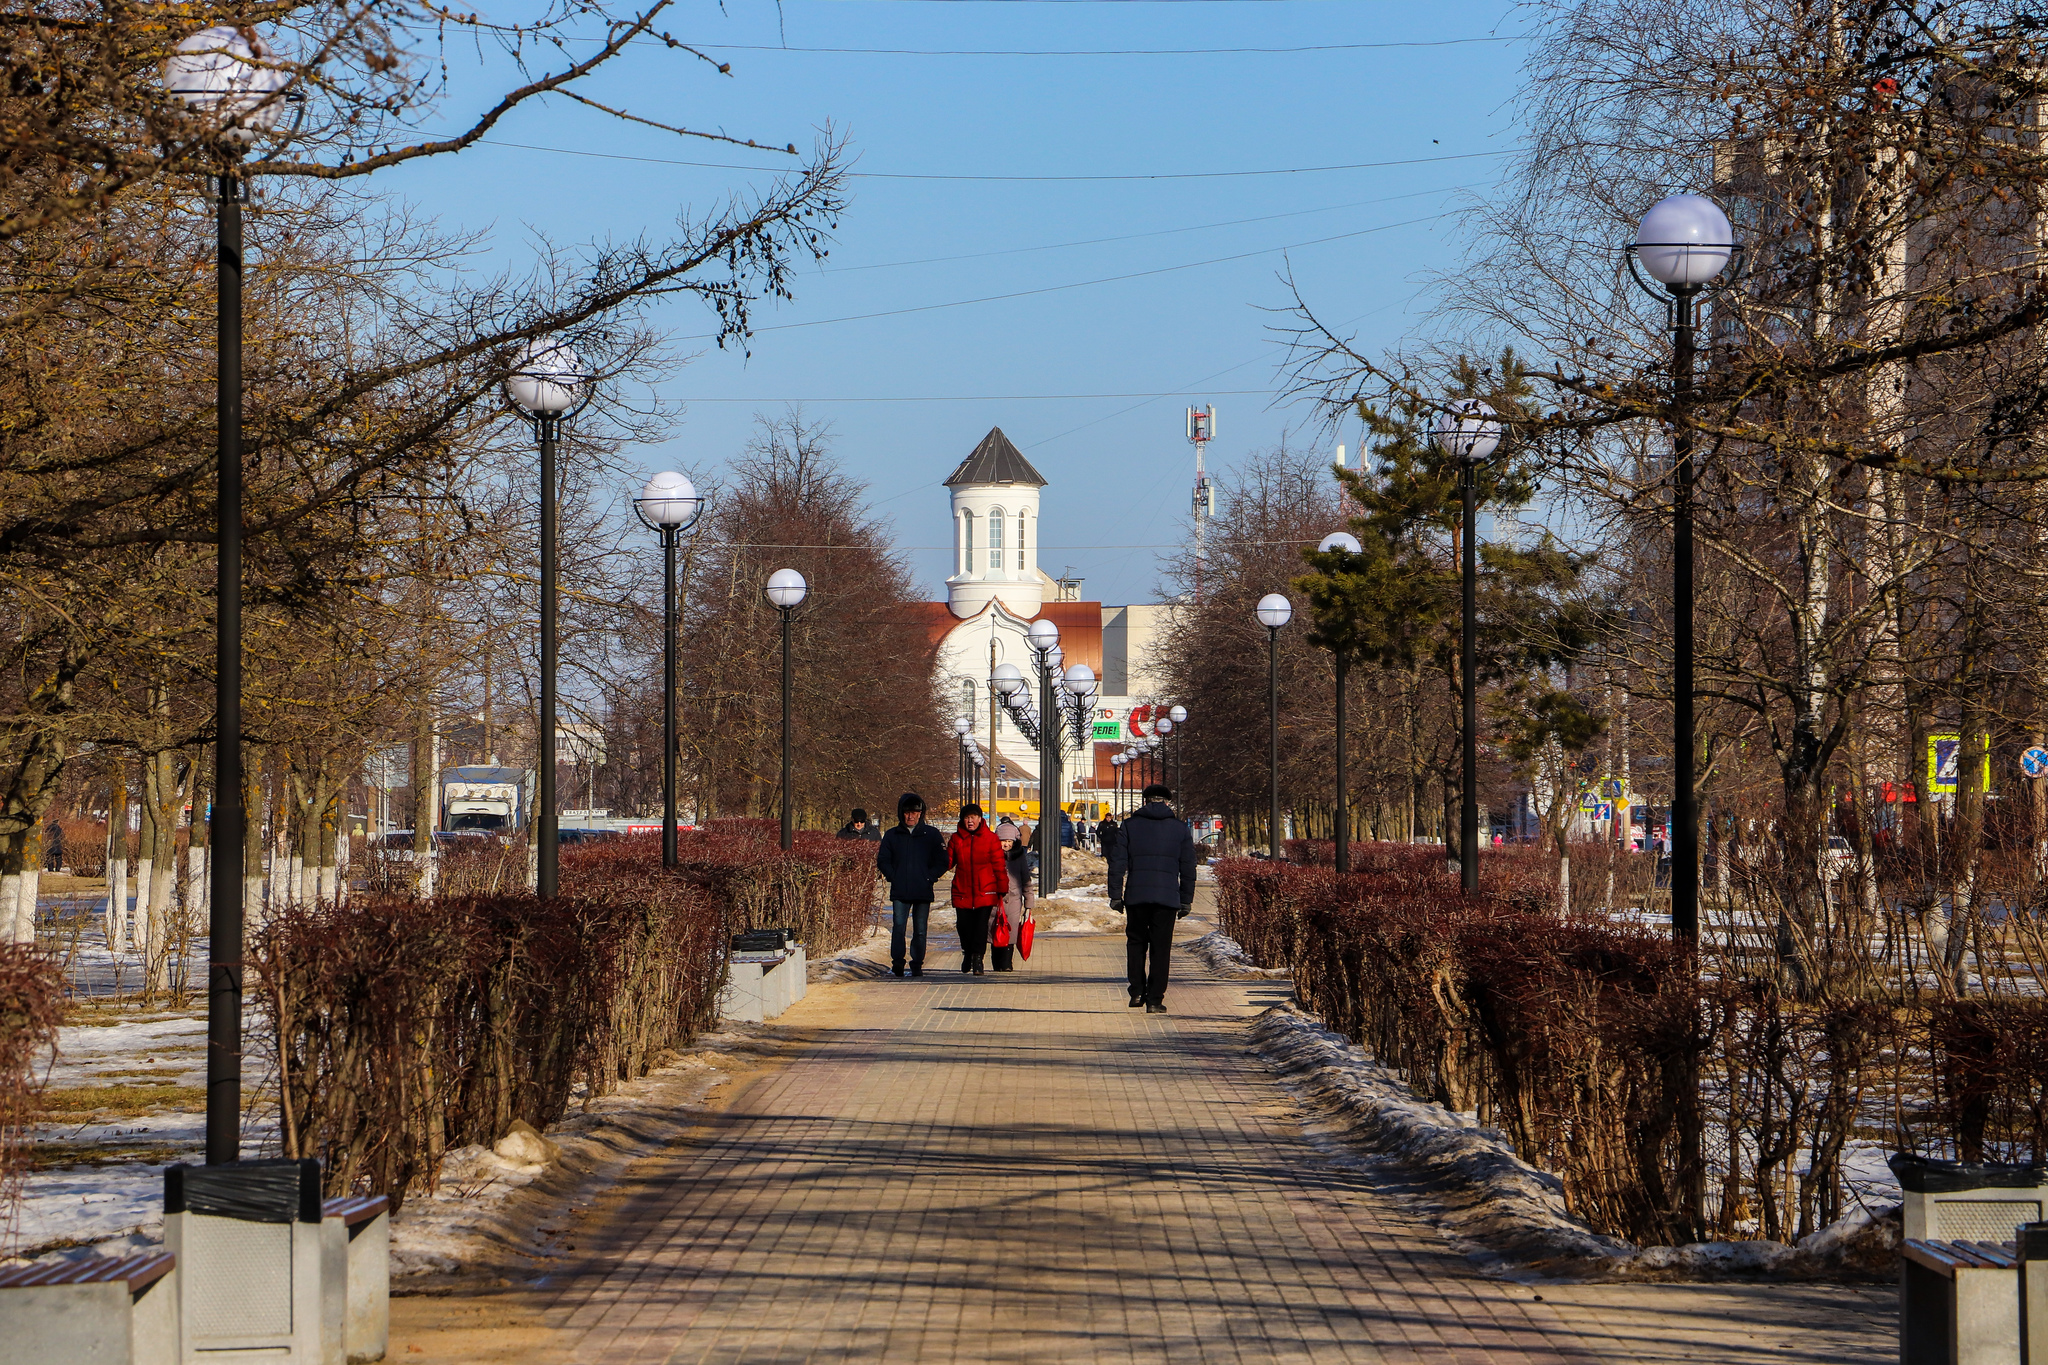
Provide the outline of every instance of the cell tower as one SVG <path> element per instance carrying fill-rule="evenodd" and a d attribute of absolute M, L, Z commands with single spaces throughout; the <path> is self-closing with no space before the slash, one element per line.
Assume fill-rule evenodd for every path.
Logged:
<path fill-rule="evenodd" d="M 1202 574 L 1205 563 L 1206 522 L 1214 515 L 1214 489 L 1205 471 L 1205 447 L 1215 434 L 1215 412 L 1213 404 L 1200 408 L 1187 408 L 1187 438 L 1195 449 L 1195 474 L 1192 503 L 1194 529 L 1196 601 L 1200 600 Z"/>

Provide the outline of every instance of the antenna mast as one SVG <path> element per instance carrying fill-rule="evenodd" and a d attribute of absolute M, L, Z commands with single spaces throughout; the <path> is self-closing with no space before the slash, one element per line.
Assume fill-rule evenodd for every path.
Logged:
<path fill-rule="evenodd" d="M 1187 438 L 1195 449 L 1195 476 L 1192 502 L 1195 548 L 1195 599 L 1200 602 L 1202 577 L 1205 564 L 1205 543 L 1207 522 L 1214 512 L 1214 492 L 1205 470 L 1205 446 L 1214 436 L 1215 409 L 1213 404 L 1201 408 L 1187 408 Z"/>

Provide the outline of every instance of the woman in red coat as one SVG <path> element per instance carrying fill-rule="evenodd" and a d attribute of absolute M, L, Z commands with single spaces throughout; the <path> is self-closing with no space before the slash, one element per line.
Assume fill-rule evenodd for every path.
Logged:
<path fill-rule="evenodd" d="M 982 961 L 988 935 L 989 911 L 1003 900 L 1009 889 L 1009 876 L 1002 844 L 985 822 L 979 804 L 967 803 L 962 807 L 959 825 L 948 843 L 948 860 L 953 874 L 952 895 L 963 954 L 962 972 L 983 975 Z"/>

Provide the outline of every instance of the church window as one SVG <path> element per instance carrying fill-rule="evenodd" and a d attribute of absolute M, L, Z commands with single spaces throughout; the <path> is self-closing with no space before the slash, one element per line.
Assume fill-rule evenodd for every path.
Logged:
<path fill-rule="evenodd" d="M 988 515 L 988 562 L 990 570 L 1001 570 L 1004 566 L 1004 538 L 1005 516 L 1002 509 L 994 508 Z"/>
<path fill-rule="evenodd" d="M 1016 549 L 1017 548 L 1016 560 L 1017 566 L 1020 571 L 1028 567 L 1025 555 L 1026 539 L 1026 524 L 1025 513 L 1020 509 L 1018 520 Z"/>
<path fill-rule="evenodd" d="M 963 572 L 971 573 L 975 570 L 974 553 L 974 514 L 970 512 L 963 512 L 962 520 Z"/>

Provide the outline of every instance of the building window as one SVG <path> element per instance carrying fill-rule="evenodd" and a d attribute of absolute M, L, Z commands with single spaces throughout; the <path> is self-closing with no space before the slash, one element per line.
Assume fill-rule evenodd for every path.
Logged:
<path fill-rule="evenodd" d="M 1025 555 L 1026 541 L 1026 521 L 1024 512 L 1020 511 L 1018 521 L 1017 548 L 1016 563 L 1020 571 L 1027 569 L 1028 565 Z"/>
<path fill-rule="evenodd" d="M 974 572 L 974 515 L 970 512 L 962 512 L 962 536 L 963 558 L 962 571 L 968 573 Z"/>
<path fill-rule="evenodd" d="M 1004 538 L 1005 516 L 1002 509 L 994 508 L 988 515 L 988 564 L 991 571 L 1004 569 Z"/>

